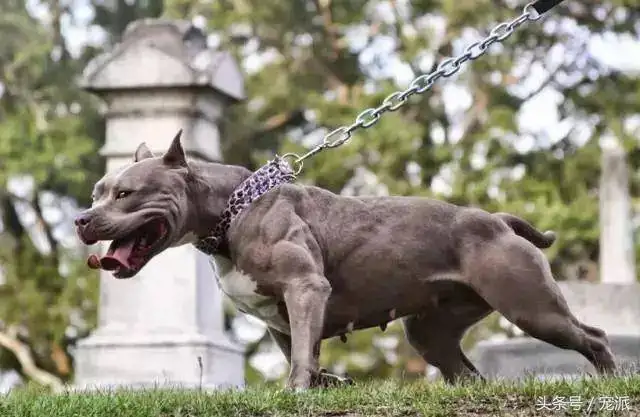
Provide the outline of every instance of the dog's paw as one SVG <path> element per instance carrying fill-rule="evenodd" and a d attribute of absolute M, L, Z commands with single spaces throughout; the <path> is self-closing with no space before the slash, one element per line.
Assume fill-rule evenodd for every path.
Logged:
<path fill-rule="evenodd" d="M 346 386 L 354 384 L 354 381 L 348 377 L 344 377 L 329 373 L 324 369 L 320 369 L 319 373 L 315 375 L 313 382 L 313 387 L 324 388 L 328 388 Z"/>

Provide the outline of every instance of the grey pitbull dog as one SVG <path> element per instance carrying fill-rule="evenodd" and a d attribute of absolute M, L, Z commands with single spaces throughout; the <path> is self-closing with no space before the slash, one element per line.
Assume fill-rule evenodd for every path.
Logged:
<path fill-rule="evenodd" d="M 450 382 L 480 374 L 459 347 L 462 335 L 472 325 L 495 310 L 531 336 L 564 349 L 574 350 L 585 356 L 601 374 L 614 374 L 616 366 L 604 331 L 581 323 L 571 312 L 554 279 L 541 248 L 548 248 L 556 239 L 552 232 L 542 233 L 518 217 L 507 214 L 494 214 L 475 208 L 463 207 L 432 199 L 412 197 L 344 197 L 314 186 L 282 184 L 258 198 L 240 213 L 227 232 L 227 243 L 214 258 L 221 289 L 244 311 L 263 320 L 291 365 L 287 386 L 299 390 L 323 384 L 318 362 L 321 340 L 361 329 L 385 325 L 395 319 L 402 319 L 409 343 Z M 76 220 L 78 234 L 85 244 L 113 240 L 105 258 L 91 257 L 92 266 L 112 271 L 115 278 L 132 278 L 155 256 L 168 248 L 203 239 L 220 220 L 232 192 L 252 174 L 246 168 L 186 159 L 178 134 L 166 154 L 156 157 L 141 143 L 130 166 L 106 175 L 95 184 L 92 207 L 80 214 Z"/>

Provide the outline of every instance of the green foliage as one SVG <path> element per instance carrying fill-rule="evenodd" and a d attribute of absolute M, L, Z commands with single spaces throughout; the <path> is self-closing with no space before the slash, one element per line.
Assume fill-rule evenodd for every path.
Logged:
<path fill-rule="evenodd" d="M 164 0 L 116 0 L 112 1 L 92 0 L 94 15 L 93 23 L 105 30 L 108 37 L 108 43 L 113 44 L 118 43 L 128 24 L 134 20 L 146 18 L 155 18 L 162 14 L 164 7 Z"/>
<path fill-rule="evenodd" d="M 92 186 L 103 173 L 105 165 L 97 150 L 104 141 L 104 126 L 96 99 L 79 88 L 77 80 L 88 61 L 97 51 L 91 47 L 82 48 L 79 54 L 72 56 L 68 43 L 62 32 L 64 22 L 73 18 L 71 10 L 61 0 L 43 0 L 32 2 L 3 2 L 0 6 L 0 261 L 3 281 L 0 285 L 0 330 L 28 346 L 37 366 L 65 380 L 73 377 L 73 365 L 70 351 L 77 339 L 84 336 L 95 325 L 98 282 L 96 273 L 87 269 L 81 253 L 68 246 L 60 232 L 68 234 L 69 205 L 85 205 L 89 203 Z M 137 8 L 125 1 L 126 10 L 98 8 L 97 21 L 105 26 L 116 39 L 119 34 L 120 26 L 110 27 L 109 23 L 125 24 L 136 18 L 159 14 L 158 1 Z M 22 370 L 14 355 L 0 348 L 0 368 Z M 33 9 L 46 10 L 50 18 L 46 24 L 30 13 Z M 25 188 L 8 187 L 18 179 Z"/>
<path fill-rule="evenodd" d="M 43 254 L 32 245 L 30 239 L 25 237 L 16 248 L 0 253 L 4 283 L 0 286 L 0 316 L 6 329 L 15 331 L 21 340 L 27 342 L 39 367 L 66 380 L 70 380 L 73 375 L 71 359 L 67 352 L 78 338 L 86 336 L 95 325 L 97 294 L 96 276 L 87 273 L 85 263 L 80 263 L 72 256 L 66 256 L 69 266 L 69 271 L 61 274 L 57 256 Z M 2 358 L 5 365 L 12 364 L 22 370 L 14 361 L 13 357 L 3 352 Z"/>

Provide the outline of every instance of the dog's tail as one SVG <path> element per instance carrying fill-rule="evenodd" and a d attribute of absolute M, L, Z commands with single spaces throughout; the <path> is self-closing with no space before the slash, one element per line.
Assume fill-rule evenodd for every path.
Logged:
<path fill-rule="evenodd" d="M 546 231 L 543 233 L 537 230 L 536 228 L 526 221 L 516 216 L 506 213 L 494 213 L 494 215 L 498 217 L 506 223 L 514 232 L 516 234 L 526 239 L 540 249 L 545 249 L 550 247 L 556 240 L 556 234 L 552 231 Z"/>

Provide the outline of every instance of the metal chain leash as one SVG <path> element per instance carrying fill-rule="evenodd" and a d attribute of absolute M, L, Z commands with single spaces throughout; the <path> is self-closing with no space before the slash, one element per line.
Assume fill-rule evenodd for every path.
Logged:
<path fill-rule="evenodd" d="M 282 158 L 291 160 L 293 170 L 296 175 L 300 173 L 303 167 L 303 161 L 326 149 L 339 147 L 350 140 L 354 131 L 358 129 L 366 129 L 376 124 L 384 113 L 396 111 L 404 105 L 410 97 L 416 94 L 422 94 L 431 89 L 438 79 L 451 77 L 459 71 L 464 63 L 475 60 L 485 54 L 490 46 L 498 42 L 502 42 L 511 36 L 517 28 L 529 21 L 538 21 L 545 12 L 563 0 L 538 0 L 524 6 L 522 14 L 511 21 L 501 23 L 495 27 L 485 39 L 475 42 L 468 46 L 460 56 L 442 61 L 436 70 L 429 74 L 423 74 L 414 79 L 406 90 L 394 92 L 385 98 L 380 106 L 367 109 L 360 113 L 353 124 L 339 127 L 325 136 L 320 144 L 301 156 L 294 153 L 284 154 Z"/>

